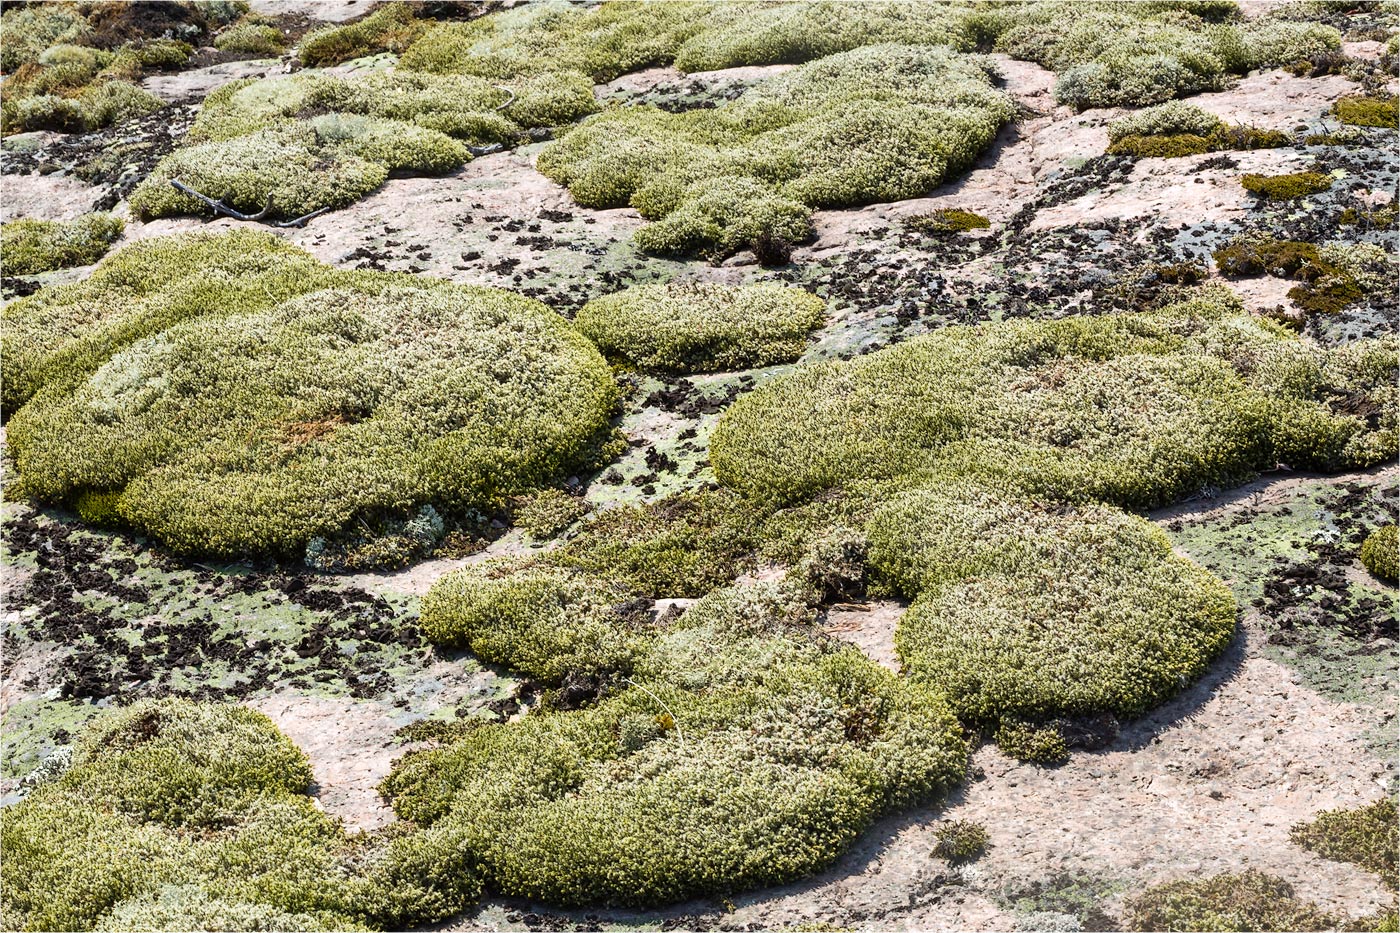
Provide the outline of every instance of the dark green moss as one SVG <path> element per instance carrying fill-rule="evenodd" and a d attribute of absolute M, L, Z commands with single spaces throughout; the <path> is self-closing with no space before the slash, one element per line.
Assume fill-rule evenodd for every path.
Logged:
<path fill-rule="evenodd" d="M 1397 219 L 1400 214 L 1400 202 L 1393 198 L 1390 203 L 1373 209 L 1350 207 L 1344 210 L 1338 218 L 1339 225 L 1357 226 L 1363 229 L 1388 229 L 1395 226 Z"/>
<path fill-rule="evenodd" d="M 1241 183 L 1246 190 L 1259 197 L 1268 200 L 1292 200 L 1325 191 L 1332 186 L 1333 180 L 1330 176 L 1316 172 L 1302 172 L 1272 176 L 1253 174 L 1246 174 L 1241 179 Z"/>
<path fill-rule="evenodd" d="M 1262 930 L 1285 931 L 1319 931 L 1336 929 L 1339 920 L 1321 910 L 1316 904 L 1300 900 L 1286 881 L 1254 870 L 1238 874 L 1224 874 L 1198 880 L 1182 880 L 1152 887 L 1127 902 L 1124 928 L 1133 931 L 1249 931 Z"/>
<path fill-rule="evenodd" d="M 1180 285 L 1196 285 L 1202 283 L 1208 278 L 1209 270 L 1199 263 L 1191 261 L 1186 261 L 1172 264 L 1166 264 L 1156 267 L 1152 271 L 1158 281 L 1165 284 Z"/>
<path fill-rule="evenodd" d="M 1113 155 L 1126 155 L 1136 157 L 1176 158 L 1216 151 L 1243 151 L 1282 147 L 1291 143 L 1291 137 L 1286 133 L 1274 130 L 1261 130 L 1250 127 L 1224 126 L 1205 136 L 1187 133 L 1156 135 L 1127 135 L 1112 143 L 1107 151 Z"/>
<path fill-rule="evenodd" d="M 1361 563 L 1376 577 L 1394 583 L 1400 576 L 1400 556 L 1396 555 L 1399 544 L 1396 524 L 1390 524 L 1377 529 L 1371 533 L 1363 544 L 1360 553 Z"/>
<path fill-rule="evenodd" d="M 1327 811 L 1318 815 L 1313 821 L 1296 825 L 1290 831 L 1291 841 L 1328 859 L 1353 863 L 1366 870 L 1378 874 L 1392 891 L 1400 884 L 1400 850 L 1400 833 L 1397 829 L 1397 804 L 1394 799 L 1386 798 L 1365 807 Z M 1391 532 L 1391 560 L 1394 561 L 1395 526 L 1387 526 Z"/>
<path fill-rule="evenodd" d="M 959 820 L 944 822 L 935 832 L 936 843 L 933 854 L 952 863 L 968 861 L 976 858 L 984 852 L 989 840 L 988 833 L 982 824 L 970 821 Z"/>
<path fill-rule="evenodd" d="M 998 748 L 1008 755 L 1021 761 L 1050 765 L 1061 763 L 1068 759 L 1068 750 L 1062 734 L 1053 727 L 1037 727 L 1022 723 L 1006 723 L 998 729 L 995 738 Z"/>
<path fill-rule="evenodd" d="M 1378 98 L 1359 96 L 1342 98 L 1333 105 L 1333 112 L 1343 124 L 1374 127 L 1396 128 L 1400 119 L 1397 109 L 1397 97 Z"/>
<path fill-rule="evenodd" d="M 987 218 L 973 212 L 952 208 L 938 210 L 928 214 L 908 218 L 905 222 L 907 227 L 920 232 L 934 234 L 954 234 L 972 230 L 989 228 L 991 224 Z"/>

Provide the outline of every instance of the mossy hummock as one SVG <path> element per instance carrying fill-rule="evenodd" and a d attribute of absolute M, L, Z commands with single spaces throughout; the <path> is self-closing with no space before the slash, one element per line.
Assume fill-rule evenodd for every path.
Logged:
<path fill-rule="evenodd" d="M 115 510 L 123 521 L 182 551 L 215 553 L 298 552 L 314 537 L 333 534 L 359 517 L 410 510 L 428 502 L 446 509 L 495 508 L 577 466 L 609 421 L 617 393 L 607 365 L 588 342 L 542 304 L 510 293 L 409 276 L 332 270 L 267 233 L 241 231 L 225 236 L 196 234 L 142 242 L 111 257 L 86 281 L 43 291 L 5 307 L 5 353 L 14 374 L 7 382 L 8 436 L 27 493 L 42 501 L 71 502 L 93 492 L 116 493 Z"/>
<path fill-rule="evenodd" d="M 66 221 L 49 221 L 25 218 L 12 221 L 0 227 L 0 267 L 6 275 L 19 276 L 39 274 L 59 269 L 90 264 L 99 260 L 124 230 L 124 221 L 108 213 L 91 213 Z"/>

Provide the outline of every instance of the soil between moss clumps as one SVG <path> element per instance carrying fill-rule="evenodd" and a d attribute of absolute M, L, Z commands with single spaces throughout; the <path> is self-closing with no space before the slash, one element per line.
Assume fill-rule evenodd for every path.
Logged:
<path fill-rule="evenodd" d="M 581 464 L 608 423 L 617 394 L 606 364 L 589 343 L 543 305 L 510 293 L 408 276 L 331 270 L 265 232 L 241 231 L 226 236 L 192 235 L 148 241 L 112 256 L 87 281 L 42 291 L 5 308 L 5 355 L 11 361 L 9 438 L 26 495 L 41 501 L 74 503 L 89 521 L 105 518 L 145 531 L 178 550 L 230 555 L 252 552 L 299 553 L 313 537 L 334 534 L 356 520 L 432 504 L 452 510 L 496 507 Z"/>

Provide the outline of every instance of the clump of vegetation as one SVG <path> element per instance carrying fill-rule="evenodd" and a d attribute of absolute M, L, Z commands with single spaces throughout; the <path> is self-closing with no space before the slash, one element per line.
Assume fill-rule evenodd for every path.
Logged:
<path fill-rule="evenodd" d="M 667 627 L 638 633 L 639 652 L 625 687 L 587 708 L 479 727 L 450 745 L 406 757 L 383 786 L 398 814 L 470 851 L 494 891 L 563 904 L 655 904 L 788 881 L 830 864 L 879 814 L 935 798 L 964 774 L 967 747 L 939 694 L 902 680 L 848 646 L 815 636 L 809 612 L 771 585 L 712 592 Z"/>
<path fill-rule="evenodd" d="M 67 502 L 92 491 L 115 492 L 121 520 L 180 550 L 225 554 L 302 551 L 312 537 L 332 537 L 359 519 L 429 504 L 445 509 L 497 508 L 579 464 L 607 424 L 617 393 L 606 364 L 589 343 L 543 305 L 510 293 L 406 276 L 332 270 L 266 232 L 241 231 L 229 236 L 188 235 L 142 242 L 105 260 L 88 281 L 38 292 L 4 308 L 10 443 L 28 491 L 42 501 Z"/>
<path fill-rule="evenodd" d="M 991 85 L 991 62 L 938 48 L 878 45 L 830 56 L 768 79 L 725 106 L 676 114 L 649 108 L 620 108 L 594 116 L 540 154 L 540 170 L 567 187 L 581 205 L 604 208 L 630 204 L 655 223 L 638 234 L 638 246 L 654 252 L 709 251 L 720 255 L 751 244 L 762 235 L 794 243 L 807 235 L 809 210 L 907 198 L 924 193 L 952 173 L 966 169 L 1015 111 L 1008 97 Z"/>
<path fill-rule="evenodd" d="M 990 228 L 991 224 L 987 218 L 973 212 L 959 209 L 941 209 L 928 214 L 911 217 L 905 221 L 905 225 L 911 229 L 921 232 L 938 235 L 954 234 L 972 230 Z"/>
<path fill-rule="evenodd" d="M 1215 151 L 1272 148 L 1288 145 L 1292 140 L 1287 133 L 1227 125 L 1218 117 L 1193 104 L 1177 101 L 1167 103 L 1141 110 L 1112 122 L 1108 128 L 1110 141 L 1109 154 L 1148 157 L 1173 158 Z"/>
<path fill-rule="evenodd" d="M 352 929 L 370 927 L 400 928 L 441 918 L 463 908 L 480 893 L 480 883 L 467 854 L 443 847 L 432 833 L 351 837 L 306 796 L 312 777 L 307 759 L 264 716 L 246 708 L 160 699 L 106 713 L 80 736 L 72 767 L 0 812 L 0 835 L 7 856 L 0 868 L 0 892 L 8 917 L 27 929 L 196 929 L 217 921 L 217 928 Z"/>
<path fill-rule="evenodd" d="M 1400 579 L 1400 537 L 1397 533 L 1397 526 L 1393 524 L 1380 527 L 1371 533 L 1363 543 L 1360 553 L 1360 559 L 1364 567 L 1376 577 L 1393 583 Z"/>
<path fill-rule="evenodd" d="M 407 3 L 396 2 L 380 5 L 374 12 L 360 20 L 344 25 L 327 27 L 308 33 L 301 41 L 298 52 L 301 61 L 304 65 L 322 67 L 381 52 L 403 53 L 423 32 L 428 25 L 415 17 L 411 5 Z"/>
<path fill-rule="evenodd" d="M 1326 913 L 1314 903 L 1300 900 L 1286 881 L 1254 870 L 1237 874 L 1224 874 L 1198 880 L 1183 880 L 1155 886 L 1127 900 L 1124 928 L 1135 931 L 1251 931 L 1255 930 L 1318 931 L 1336 929 L 1340 919 Z"/>
<path fill-rule="evenodd" d="M 1353 863 L 1367 871 L 1375 873 L 1393 890 L 1400 882 L 1400 829 L 1397 822 L 1397 804 L 1393 798 L 1385 798 L 1367 806 L 1323 812 L 1309 822 L 1296 825 L 1290 831 L 1291 841 L 1328 859 Z M 1386 526 L 1390 529 L 1392 572 L 1395 559 L 1395 526 Z"/>
<path fill-rule="evenodd" d="M 996 742 L 1016 758 L 1043 762 L 1063 760 L 1066 747 L 1058 732 L 1022 724 L 1105 711 L 1131 717 L 1156 705 L 1199 675 L 1230 641 L 1235 629 L 1235 602 L 1219 580 L 1173 552 L 1165 535 L 1146 521 L 1111 508 L 1058 509 L 986 491 L 984 487 L 965 483 L 908 493 L 877 509 L 869 524 L 871 567 L 914 602 L 896 630 L 896 644 L 908 672 L 945 690 L 963 720 L 1001 729 Z"/>
<path fill-rule="evenodd" d="M 223 23 L 247 10 L 245 3 L 172 2 L 157 4 L 102 3 L 87 4 L 57 3 L 9 5 L 0 18 L 5 50 L 0 53 L 0 68 L 5 74 L 0 119 L 0 131 L 7 133 L 35 130 L 75 133 L 107 126 L 160 108 L 164 102 L 134 84 L 146 70 L 177 67 L 185 63 L 192 52 L 191 41 L 199 41 Z"/>
<path fill-rule="evenodd" d="M 1393 277 L 1393 263 L 1382 249 L 1364 244 L 1339 244 L 1321 247 L 1306 242 L 1277 240 L 1268 236 L 1241 237 L 1213 253 L 1218 270 L 1228 275 L 1247 275 L 1268 274 L 1276 277 L 1296 279 L 1301 283 L 1288 291 L 1288 297 L 1305 310 L 1314 313 L 1336 313 L 1346 306 L 1388 288 Z"/>
<path fill-rule="evenodd" d="M 1255 174 L 1247 174 L 1241 177 L 1241 185 L 1252 194 L 1267 200 L 1292 200 L 1327 190 L 1332 186 L 1333 178 L 1329 175 L 1316 172 L 1302 172 L 1270 176 Z"/>
<path fill-rule="evenodd" d="M 245 19 L 220 32 L 214 40 L 215 47 L 222 51 L 269 56 L 279 56 L 286 50 L 287 40 L 283 33 L 274 26 L 256 19 Z"/>
<path fill-rule="evenodd" d="M 803 353 L 809 332 L 824 322 L 825 302 L 802 289 L 764 284 L 741 286 L 674 282 L 636 286 L 589 302 L 579 312 L 574 325 L 608 357 L 650 372 L 689 373 L 745 369 L 792 361 Z"/>
<path fill-rule="evenodd" d="M 1051 726 L 1037 727 L 1024 723 L 1012 721 L 1002 724 L 996 731 L 994 739 L 999 749 L 1009 756 L 1021 761 L 1045 765 L 1054 765 L 1062 763 L 1068 759 L 1068 748 L 1061 732 Z"/>
<path fill-rule="evenodd" d="M 1350 383 L 1385 404 L 1384 371 L 1366 375 L 1351 368 L 1354 349 L 1334 355 L 1303 343 L 1276 326 L 1249 318 L 1231 293 L 1215 288 L 1194 300 L 1155 311 L 1116 317 L 1004 323 L 939 331 L 848 362 L 817 363 L 759 386 L 726 410 L 711 440 L 711 459 L 721 482 L 758 501 L 791 503 L 858 479 L 912 479 L 952 472 L 1006 482 L 1037 495 L 1076 501 L 1097 500 L 1133 507 L 1155 506 L 1208 485 L 1224 485 L 1279 462 L 1329 469 L 1379 462 L 1395 444 L 1392 413 L 1373 426 L 1349 413 L 1328 387 Z M 1267 382 L 1283 363 L 1320 374 L 1317 381 Z"/>
<path fill-rule="evenodd" d="M 753 565 L 761 518 L 752 506 L 728 491 L 700 491 L 674 495 L 650 504 L 609 508 L 593 515 L 565 545 L 550 554 L 550 560 L 562 566 L 583 570 L 647 596 L 657 597 L 698 597 L 727 584 Z"/>
<path fill-rule="evenodd" d="M 586 514 L 590 507 L 586 499 L 561 490 L 552 488 L 543 490 L 520 501 L 514 512 L 514 523 L 536 539 L 544 540 L 556 537 Z"/>
<path fill-rule="evenodd" d="M 620 605 L 624 595 L 581 574 L 552 568 L 518 568 L 511 565 L 484 564 L 452 572 L 437 581 L 423 603 L 419 622 L 426 636 L 437 645 L 468 649 L 485 661 L 499 663 L 552 687 L 571 679 L 605 680 L 612 675 L 630 673 L 639 650 L 638 639 Z"/>
<path fill-rule="evenodd" d="M 1390 203 L 1372 209 L 1352 207 L 1344 209 L 1337 220 L 1340 225 L 1357 226 L 1363 229 L 1388 229 L 1395 226 L 1400 214 L 1400 202 L 1393 198 Z"/>
<path fill-rule="evenodd" d="M 983 825 L 974 821 L 959 820 L 943 822 L 935 832 L 936 843 L 933 851 L 935 856 L 942 858 L 952 863 L 959 863 L 975 859 L 985 851 L 989 841 L 988 833 Z"/>
<path fill-rule="evenodd" d="M 1395 97 L 1375 97 L 1354 96 L 1341 98 L 1333 106 L 1333 112 L 1343 124 L 1358 126 L 1396 128 L 1400 119 L 1400 108 Z"/>
<path fill-rule="evenodd" d="M 0 229 L 0 250 L 4 272 L 8 275 L 33 275 L 58 269 L 86 265 L 98 261 L 121 234 L 124 228 L 123 220 L 107 213 L 90 213 L 68 221 L 47 221 L 25 218 L 6 223 Z"/>
<path fill-rule="evenodd" d="M 993 39 L 996 48 L 1018 58 L 1034 61 L 1056 72 L 1055 99 L 1076 108 L 1152 105 L 1203 91 L 1222 89 L 1228 76 L 1309 59 L 1340 49 L 1341 36 L 1337 29 L 1319 24 L 1263 19 L 1240 23 L 1219 22 L 1234 11 L 1228 7 L 1174 4 L 1121 4 L 1109 5 L 1044 2 L 989 11 L 977 18 L 983 34 Z"/>
<path fill-rule="evenodd" d="M 590 85 L 560 85 L 555 75 L 520 81 L 512 87 L 496 87 L 482 78 L 378 71 L 364 76 L 339 77 L 319 72 L 304 72 L 285 77 L 231 82 L 208 96 L 188 137 L 191 144 L 166 156 L 131 195 L 132 208 L 146 218 L 207 211 L 198 199 L 171 188 L 172 178 L 248 214 L 272 205 L 269 217 L 292 217 L 349 204 L 378 187 L 391 170 L 433 174 L 454 170 L 470 158 L 470 146 L 513 143 L 526 129 L 512 117 L 573 118 L 597 109 Z M 509 116 L 499 110 L 515 96 Z"/>

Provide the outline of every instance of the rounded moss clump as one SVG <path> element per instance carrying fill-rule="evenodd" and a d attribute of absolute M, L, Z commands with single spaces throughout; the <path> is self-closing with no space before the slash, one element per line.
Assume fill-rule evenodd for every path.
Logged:
<path fill-rule="evenodd" d="M 825 315 L 824 301 L 801 289 L 767 284 L 743 286 L 674 282 L 638 286 L 588 302 L 579 312 L 574 325 L 610 359 L 619 359 L 649 372 L 688 373 L 745 369 L 792 361 L 802 354 L 809 332 L 821 324 Z"/>
<path fill-rule="evenodd" d="M 309 33 L 301 41 L 298 52 L 301 61 L 304 65 L 322 67 L 381 52 L 403 53 L 421 34 L 427 25 L 415 18 L 411 4 L 397 2 L 382 5 L 368 16 L 349 24 L 322 28 Z"/>
<path fill-rule="evenodd" d="M 430 642 L 447 647 L 468 649 L 483 660 L 504 665 L 553 687 L 570 679 L 606 679 L 615 674 L 630 672 L 639 640 L 618 605 L 624 602 L 623 594 L 576 573 L 550 568 L 518 568 L 510 565 L 486 564 L 457 570 L 439 579 L 423 601 L 419 623 Z"/>
<path fill-rule="evenodd" d="M 1033 722 L 1104 712 L 1133 717 L 1166 699 L 1200 675 L 1234 636 L 1236 604 L 1219 579 L 1173 553 L 1165 535 L 1146 521 L 1108 507 L 1060 510 L 994 494 L 965 483 L 907 494 L 878 509 L 870 520 L 871 566 L 915 601 L 896 630 L 896 646 L 909 674 L 945 691 L 962 718 L 985 725 L 1021 721 Z M 1023 755 L 1041 743 L 1008 741 L 1012 754 Z"/>
<path fill-rule="evenodd" d="M 992 223 L 986 218 L 973 212 L 959 209 L 940 209 L 929 214 L 912 217 L 906 220 L 906 226 L 917 231 L 939 235 L 959 233 L 977 229 L 989 229 Z"/>
<path fill-rule="evenodd" d="M 469 854 L 431 830 L 351 835 L 304 794 L 313 779 L 305 756 L 261 714 L 245 708 L 169 699 L 143 702 L 105 714 L 80 735 L 73 766 L 57 778 L 38 785 L 23 800 L 0 810 L 0 842 L 7 856 L 0 864 L 0 900 L 16 928 L 62 930 L 228 929 L 233 930 L 411 928 L 459 912 L 481 893 L 480 881 Z"/>
<path fill-rule="evenodd" d="M 1062 763 L 1068 759 L 1068 748 L 1061 732 L 1052 726 L 1039 728 L 1020 722 L 1012 721 L 1000 725 L 995 734 L 995 743 L 1003 753 L 1018 760 L 1043 765 L 1054 765 Z"/>
<path fill-rule="evenodd" d="M 1110 141 L 1116 143 L 1129 136 L 1155 136 L 1188 134 L 1199 137 L 1207 137 L 1225 126 L 1224 120 L 1194 104 L 1180 101 L 1172 101 L 1161 105 L 1145 108 L 1113 121 L 1109 124 L 1108 131 Z"/>
<path fill-rule="evenodd" d="M 0 227 L 0 264 L 7 275 L 32 275 L 63 268 L 86 265 L 98 261 L 124 230 L 124 221 L 108 213 L 85 214 L 71 221 L 45 221 L 26 218 L 13 221 Z"/>
<path fill-rule="evenodd" d="M 1326 913 L 1314 903 L 1300 900 L 1286 881 L 1251 869 L 1239 874 L 1223 874 L 1197 880 L 1183 880 L 1155 886 L 1127 900 L 1124 929 L 1143 932 L 1169 930 L 1189 932 L 1275 930 L 1286 931 L 1321 931 L 1337 929 L 1341 920 Z"/>
<path fill-rule="evenodd" d="M 1367 570 L 1380 579 L 1395 583 L 1400 576 L 1400 538 L 1397 534 L 1397 525 L 1391 524 L 1379 528 L 1371 533 L 1363 543 L 1360 553 L 1360 560 Z"/>
<path fill-rule="evenodd" d="M 771 585 L 720 591 L 700 600 L 670 627 L 652 632 L 625 689 L 588 708 L 477 728 L 449 746 L 407 757 L 384 784 L 399 814 L 432 831 L 453 835 L 478 859 L 494 891 L 563 904 L 658 904 L 790 881 L 829 865 L 880 813 L 934 799 L 964 774 L 967 748 L 940 694 L 900 679 L 852 648 L 815 635 L 809 614 Z"/>
<path fill-rule="evenodd" d="M 1325 191 L 1332 186 L 1333 180 L 1330 175 L 1314 172 L 1303 172 L 1273 176 L 1250 174 L 1243 175 L 1240 182 L 1246 190 L 1259 197 L 1268 200 L 1290 200 Z"/>
<path fill-rule="evenodd" d="M 514 518 L 515 524 L 537 540 L 545 540 L 556 537 L 589 511 L 590 505 L 586 499 L 558 489 L 545 489 L 534 495 L 521 500 L 515 511 Z"/>
<path fill-rule="evenodd" d="M 720 481 L 760 503 L 792 503 L 853 480 L 905 478 L 934 473 L 984 476 L 1051 498 L 1151 507 L 1211 485 L 1228 484 L 1280 462 L 1329 469 L 1378 462 L 1379 449 L 1393 442 L 1393 416 L 1375 427 L 1331 405 L 1335 399 L 1318 384 L 1256 385 L 1258 358 L 1286 351 L 1317 362 L 1333 353 L 1310 347 L 1275 325 L 1250 318 L 1228 292 L 1209 290 L 1199 299 L 1147 313 L 1111 317 L 1000 323 L 939 331 L 850 361 L 818 363 L 771 380 L 739 399 L 724 413 L 711 439 L 711 459 Z M 1354 387 L 1383 404 L 1384 377 L 1378 369 Z"/>
<path fill-rule="evenodd" d="M 214 40 L 215 47 L 221 51 L 271 56 L 280 56 L 286 49 L 286 38 L 278 29 L 273 26 L 253 21 L 238 23 L 221 32 Z"/>
<path fill-rule="evenodd" d="M 587 207 L 613 207 L 630 204 L 656 223 L 638 232 L 637 245 L 650 252 L 708 252 L 722 255 L 769 241 L 799 242 L 810 235 L 809 209 L 895 200 L 924 194 L 952 174 L 965 170 L 1015 112 L 1010 99 L 992 84 L 993 62 L 938 47 L 873 45 L 823 58 L 760 82 L 735 101 L 721 107 L 675 114 L 653 108 L 615 108 L 590 119 L 542 152 L 538 166 Z"/>
<path fill-rule="evenodd" d="M 936 844 L 934 850 L 935 855 L 952 863 L 958 863 L 973 860 L 985 851 L 989 838 L 985 827 L 980 823 L 959 820 L 942 823 L 935 832 Z"/>
<path fill-rule="evenodd" d="M 125 521 L 179 550 L 210 553 L 301 552 L 312 537 L 333 535 L 357 518 L 432 503 L 449 508 L 493 508 L 546 482 L 584 457 L 611 414 L 617 391 L 604 361 L 583 338 L 542 304 L 509 293 L 389 274 L 332 272 L 292 250 L 283 272 L 310 264 L 312 277 L 280 286 L 317 291 L 273 303 L 265 293 L 244 311 L 238 301 L 282 257 L 277 250 L 244 257 L 246 279 L 207 292 L 210 271 L 193 266 L 159 296 L 157 306 L 123 301 L 124 289 L 110 289 L 112 318 L 50 351 L 57 373 L 44 366 L 38 346 L 28 362 L 43 386 L 10 420 L 9 440 L 29 491 L 41 500 L 63 502 L 90 490 L 119 491 L 118 510 Z M 231 298 L 233 309 L 190 315 L 189 303 Z M 7 320 L 46 312 L 42 301 L 6 308 Z M 84 371 L 64 371 L 59 362 L 87 350 Z M 120 254 L 95 273 L 100 282 L 120 274 Z M 172 305 L 189 315 L 184 321 L 149 319 Z"/>
<path fill-rule="evenodd" d="M 1345 97 L 1333 104 L 1333 112 L 1343 124 L 1358 126 L 1396 128 L 1400 123 L 1400 108 L 1395 97 L 1380 98 L 1364 97 Z"/>
<path fill-rule="evenodd" d="M 1386 798 L 1364 807 L 1325 811 L 1309 822 L 1296 825 L 1290 831 L 1291 841 L 1328 859 L 1353 863 L 1367 871 L 1377 874 L 1393 890 L 1400 882 L 1400 829 L 1397 820 L 1397 804 L 1394 798 Z"/>

